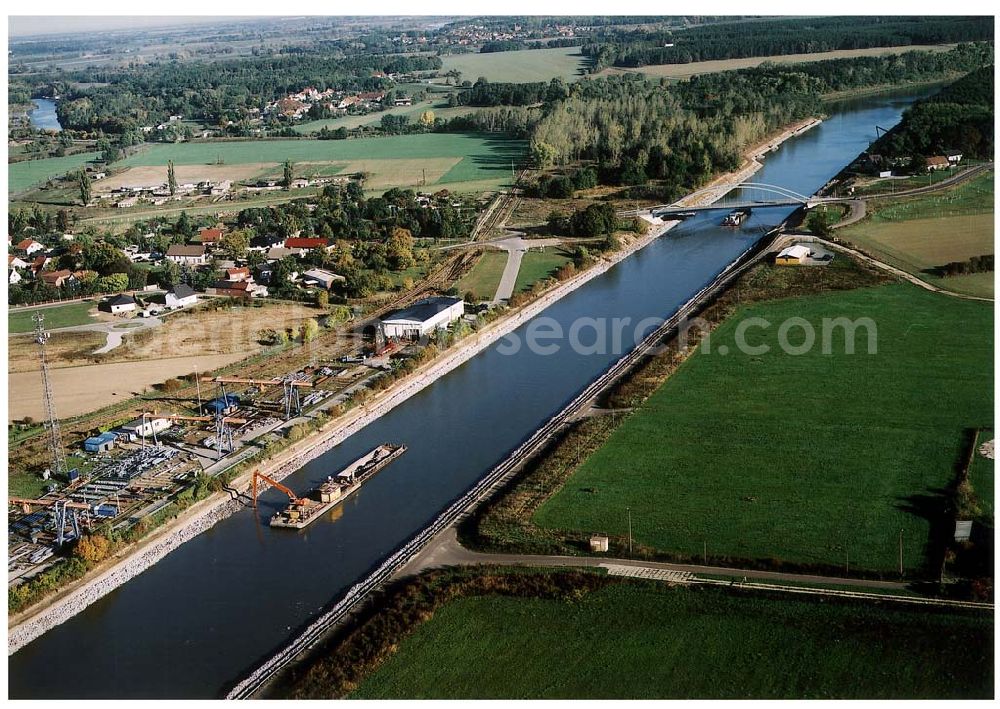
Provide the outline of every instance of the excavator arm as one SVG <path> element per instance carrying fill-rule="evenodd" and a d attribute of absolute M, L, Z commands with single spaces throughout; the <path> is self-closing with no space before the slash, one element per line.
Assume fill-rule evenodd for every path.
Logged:
<path fill-rule="evenodd" d="M 303 504 L 305 500 L 302 500 L 288 487 L 257 471 L 254 471 L 252 482 L 252 498 L 255 506 L 258 495 L 258 480 L 262 480 L 285 493 L 293 504 Z"/>

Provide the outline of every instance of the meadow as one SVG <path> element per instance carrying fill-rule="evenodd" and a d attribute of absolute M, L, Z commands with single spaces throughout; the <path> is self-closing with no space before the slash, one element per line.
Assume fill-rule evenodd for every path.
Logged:
<path fill-rule="evenodd" d="M 694 62 L 683 64 L 650 65 L 635 69 L 607 68 L 597 75 L 606 75 L 618 73 L 639 73 L 655 78 L 686 79 L 696 75 L 756 67 L 766 62 L 777 64 L 792 64 L 858 57 L 881 56 L 892 54 L 900 54 L 911 51 L 942 52 L 951 50 L 956 45 L 909 45 L 832 51 L 812 53 L 780 55 Z"/>
<path fill-rule="evenodd" d="M 492 596 L 465 598 L 447 603 L 416 629 L 350 696 L 363 699 L 462 699 L 679 698 L 732 699 L 988 698 L 993 695 L 992 622 L 989 616 L 907 609 L 872 603 L 835 603 L 751 594 L 741 595 L 714 588 L 675 588 L 649 583 L 624 582 L 588 593 L 573 601 Z"/>
<path fill-rule="evenodd" d="M 462 277 L 456 285 L 459 294 L 463 296 L 470 291 L 476 300 L 491 300 L 495 294 L 508 259 L 507 252 L 491 250 L 483 253 L 471 270 Z"/>
<path fill-rule="evenodd" d="M 24 333 L 31 332 L 35 326 L 33 319 L 34 312 L 41 312 L 44 316 L 44 324 L 47 329 L 51 329 L 90 324 L 97 322 L 96 318 L 91 315 L 95 310 L 94 302 L 85 301 L 38 309 L 22 310 L 9 312 L 8 319 L 9 333 Z"/>
<path fill-rule="evenodd" d="M 713 333 L 709 347 L 699 347 L 610 437 L 533 516 L 540 528 L 626 536 L 630 509 L 633 537 L 639 547 L 679 557 L 753 561 L 855 572 L 898 573 L 900 545 L 906 574 L 929 573 L 939 553 L 939 531 L 966 429 L 990 424 L 993 417 L 993 317 L 990 305 L 933 294 L 908 284 L 893 285 L 765 302 L 742 307 Z M 854 334 L 855 354 L 848 354 L 843 330 L 833 335 L 826 355 L 821 344 L 823 318 L 871 318 L 877 329 L 877 354 L 869 354 L 868 329 L 861 327 Z M 816 331 L 816 344 L 804 354 L 785 354 L 776 342 L 780 323 L 803 317 Z M 734 344 L 738 326 L 751 317 L 764 318 L 771 326 L 750 328 L 747 343 L 771 347 L 767 353 L 744 354 Z M 787 334 L 792 345 L 804 342 L 801 326 Z"/>
<path fill-rule="evenodd" d="M 837 232 L 837 236 L 847 240 L 876 257 L 944 288 L 977 296 L 992 297 L 994 292 L 993 273 L 981 273 L 950 277 L 940 277 L 931 271 L 950 262 L 965 261 L 972 257 L 994 253 L 994 174 L 990 172 L 939 194 L 933 194 L 897 201 L 877 201 L 869 205 L 870 214 L 865 220 Z"/>
<path fill-rule="evenodd" d="M 419 186 L 426 179 L 426 184 L 447 186 L 451 189 L 480 186 L 484 189 L 510 182 L 512 160 L 515 166 L 523 159 L 524 142 L 486 135 L 429 133 L 374 138 L 323 141 L 290 139 L 259 141 L 217 141 L 198 143 L 158 144 L 129 157 L 121 165 L 128 167 L 165 166 L 170 159 L 177 165 L 209 165 L 278 164 L 288 160 L 315 165 L 326 163 L 344 164 L 343 173 L 372 172 L 368 187 Z"/>
<path fill-rule="evenodd" d="M 89 153 L 80 153 L 68 156 L 24 161 L 8 164 L 8 193 L 16 193 L 42 183 L 49 179 L 61 176 L 82 166 L 87 162 L 96 159 L 100 153 L 93 152 Z"/>
<path fill-rule="evenodd" d="M 532 250 L 524 254 L 515 284 L 514 293 L 528 291 L 537 282 L 546 278 L 553 277 L 556 271 L 563 266 L 572 261 L 571 255 L 561 247 L 547 247 L 540 250 Z"/>
<path fill-rule="evenodd" d="M 293 127 L 296 132 L 305 135 L 317 132 L 324 127 L 333 130 L 343 127 L 347 130 L 352 130 L 360 127 L 379 126 L 384 115 L 407 116 L 411 123 L 416 123 L 424 112 L 429 110 L 433 112 L 436 118 L 449 119 L 457 116 L 467 114 L 477 109 L 464 106 L 451 107 L 445 102 L 435 99 L 416 103 L 412 106 L 403 106 L 390 108 L 383 111 L 360 115 L 348 115 L 299 123 Z"/>
<path fill-rule="evenodd" d="M 573 81 L 580 78 L 588 62 L 577 47 L 558 48 L 487 53 L 471 53 L 446 55 L 442 57 L 443 63 L 442 73 L 455 70 L 461 72 L 463 81 L 476 82 L 481 76 L 492 82 L 510 82 L 519 83 L 548 81 L 554 78 L 561 78 L 567 81 Z"/>

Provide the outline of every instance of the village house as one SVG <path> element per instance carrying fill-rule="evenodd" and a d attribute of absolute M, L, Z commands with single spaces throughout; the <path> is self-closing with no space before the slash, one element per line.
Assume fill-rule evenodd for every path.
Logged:
<path fill-rule="evenodd" d="M 934 156 L 932 157 L 926 158 L 926 170 L 929 172 L 950 168 L 953 164 L 944 156 Z"/>
<path fill-rule="evenodd" d="M 106 299 L 99 304 L 99 309 L 117 315 L 135 311 L 137 307 L 135 299 L 131 296 L 124 294 L 119 294 Z"/>
<path fill-rule="evenodd" d="M 330 290 L 336 283 L 346 281 L 345 277 L 324 269 L 315 268 L 305 271 L 302 275 L 302 279 L 306 284 L 319 286 L 326 290 Z"/>
<path fill-rule="evenodd" d="M 18 270 L 28 268 L 28 263 L 16 255 L 8 254 L 8 266 L 9 268 Z"/>
<path fill-rule="evenodd" d="M 226 269 L 226 281 L 234 282 L 243 281 L 252 281 L 253 279 L 250 273 L 250 269 L 246 267 L 240 267 L 238 268 L 230 268 Z"/>
<path fill-rule="evenodd" d="M 14 285 L 20 283 L 23 279 L 23 278 L 17 269 L 9 269 L 8 281 L 9 285 Z"/>
<path fill-rule="evenodd" d="M 200 228 L 196 241 L 202 244 L 214 244 L 222 238 L 223 234 L 222 229 L 214 227 L 208 228 Z"/>
<path fill-rule="evenodd" d="M 39 279 L 46 285 L 58 288 L 71 284 L 77 280 L 71 271 L 67 269 L 40 273 Z"/>
<path fill-rule="evenodd" d="M 177 284 L 166 293 L 165 298 L 165 305 L 170 308 L 178 308 L 190 306 L 197 302 L 197 295 L 193 289 L 189 286 L 184 284 Z"/>
<path fill-rule="evenodd" d="M 266 287 L 247 280 L 235 281 L 222 280 L 217 282 L 211 287 L 205 290 L 207 294 L 235 298 L 242 298 L 265 297 L 269 294 Z"/>
<path fill-rule="evenodd" d="M 44 245 L 32 239 L 28 238 L 23 240 L 17 244 L 16 249 L 23 252 L 29 256 L 39 251 L 43 251 L 46 247 Z"/>
<path fill-rule="evenodd" d="M 170 246 L 166 254 L 166 259 L 174 262 L 178 264 L 199 266 L 207 263 L 208 259 L 205 245 L 175 245 Z"/>
<path fill-rule="evenodd" d="M 958 165 L 961 161 L 963 157 L 963 153 L 961 151 L 954 149 L 948 149 L 944 151 L 944 155 L 952 165 Z"/>
<path fill-rule="evenodd" d="M 43 255 L 37 255 L 29 267 L 33 275 L 36 277 L 50 264 L 52 260 L 49 256 Z"/>
<path fill-rule="evenodd" d="M 307 250 L 319 248 L 320 249 L 328 249 L 330 246 L 330 239 L 322 237 L 290 237 L 285 240 L 284 245 L 285 249 L 302 249 Z"/>

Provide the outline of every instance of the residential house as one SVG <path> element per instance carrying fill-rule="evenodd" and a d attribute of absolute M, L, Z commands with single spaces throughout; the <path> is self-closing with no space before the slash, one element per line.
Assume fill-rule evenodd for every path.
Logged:
<path fill-rule="evenodd" d="M 16 249 L 23 252 L 29 256 L 39 251 L 44 251 L 46 246 L 32 239 L 27 238 L 17 244 Z"/>
<path fill-rule="evenodd" d="M 139 200 L 139 195 L 132 195 L 134 196 L 127 197 L 120 200 L 115 204 L 116 208 L 123 209 L 134 207 L 138 204 Z"/>
<path fill-rule="evenodd" d="M 99 309 L 117 315 L 135 311 L 137 307 L 135 299 L 131 296 L 124 294 L 119 294 L 106 299 L 99 304 Z"/>
<path fill-rule="evenodd" d="M 929 172 L 950 168 L 953 164 L 944 156 L 935 156 L 926 158 L 926 170 Z"/>
<path fill-rule="evenodd" d="M 34 276 L 37 277 L 45 268 L 52 261 L 51 257 L 44 255 L 37 255 L 29 267 Z"/>
<path fill-rule="evenodd" d="M 69 285 L 77 280 L 71 271 L 67 269 L 62 270 L 46 272 L 41 273 L 39 277 L 42 282 L 49 286 L 59 288 L 65 285 Z"/>
<path fill-rule="evenodd" d="M 201 228 L 197 237 L 196 240 L 202 244 L 215 244 L 223 237 L 223 231 L 219 228 L 213 227 L 211 228 Z"/>
<path fill-rule="evenodd" d="M 346 281 L 345 277 L 324 269 L 315 268 L 305 271 L 302 275 L 302 280 L 307 284 L 319 286 L 329 291 L 336 283 Z"/>
<path fill-rule="evenodd" d="M 193 289 L 187 285 L 183 284 L 177 284 L 166 293 L 165 298 L 165 306 L 172 308 L 177 308 L 190 306 L 197 302 L 197 295 Z"/>
<path fill-rule="evenodd" d="M 166 259 L 181 264 L 198 266 L 206 264 L 208 261 L 205 245 L 171 245 L 166 254 Z"/>
<path fill-rule="evenodd" d="M 234 282 L 243 281 L 253 281 L 253 278 L 250 272 L 250 269 L 246 267 L 241 267 L 239 268 L 230 268 L 226 269 L 226 281 Z"/>
<path fill-rule="evenodd" d="M 9 269 L 9 274 L 8 281 L 9 285 L 14 285 L 20 283 L 23 279 L 23 278 L 17 269 Z"/>
<path fill-rule="evenodd" d="M 217 282 L 211 287 L 205 290 L 207 294 L 227 297 L 238 298 L 267 297 L 268 291 L 266 287 L 246 280 L 238 281 L 234 281 L 222 280 Z"/>
<path fill-rule="evenodd" d="M 318 248 L 327 249 L 330 247 L 330 239 L 321 237 L 290 237 L 285 240 L 284 245 L 285 249 L 300 249 L 309 250 Z"/>
<path fill-rule="evenodd" d="M 961 161 L 963 157 L 963 153 L 961 151 L 954 149 L 948 149 L 944 151 L 944 155 L 952 165 L 958 165 Z"/>
<path fill-rule="evenodd" d="M 19 270 L 28 268 L 28 263 L 19 257 L 18 256 L 9 254 L 8 257 L 8 267 L 12 269 Z"/>

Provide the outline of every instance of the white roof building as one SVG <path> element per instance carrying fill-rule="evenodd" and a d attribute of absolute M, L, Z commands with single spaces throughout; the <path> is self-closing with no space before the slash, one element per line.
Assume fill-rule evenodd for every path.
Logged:
<path fill-rule="evenodd" d="M 387 338 L 394 337 L 402 339 L 415 339 L 432 333 L 460 319 L 464 314 L 464 302 L 461 298 L 447 297 L 434 297 L 419 301 L 408 308 L 394 313 L 381 321 L 382 331 Z"/>

